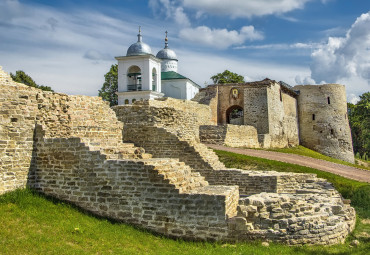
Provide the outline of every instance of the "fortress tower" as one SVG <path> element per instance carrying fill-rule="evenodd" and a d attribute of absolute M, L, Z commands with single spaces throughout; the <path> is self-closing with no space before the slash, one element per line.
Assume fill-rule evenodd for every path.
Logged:
<path fill-rule="evenodd" d="M 326 84 L 324 85 L 298 85 L 293 88 L 299 91 L 298 101 L 299 123 L 300 141 L 303 146 L 314 150 L 331 157 L 354 163 L 354 156 L 352 144 L 351 133 L 348 120 L 345 86 L 337 84 Z"/>

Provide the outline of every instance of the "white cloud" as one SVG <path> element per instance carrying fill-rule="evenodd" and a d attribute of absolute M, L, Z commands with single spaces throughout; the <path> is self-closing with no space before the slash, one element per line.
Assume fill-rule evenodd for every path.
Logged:
<path fill-rule="evenodd" d="M 293 44 L 273 44 L 253 45 L 249 45 L 237 46 L 233 48 L 236 49 L 246 49 L 265 50 L 282 50 L 301 49 L 314 49 L 318 48 L 320 44 L 314 43 L 295 43 Z"/>
<path fill-rule="evenodd" d="M 352 91 L 369 90 L 370 84 L 370 12 L 361 15 L 347 32 L 346 37 L 329 37 L 327 44 L 323 45 L 312 53 L 311 76 L 316 82 L 337 83 L 343 82 Z"/>
<path fill-rule="evenodd" d="M 358 101 L 360 101 L 360 99 L 357 95 L 353 94 L 349 94 L 347 97 L 347 101 L 353 104 L 357 104 Z"/>
<path fill-rule="evenodd" d="M 203 11 L 209 13 L 219 15 L 230 16 L 234 18 L 239 17 L 245 17 L 249 18 L 253 16 L 259 16 L 275 14 L 282 14 L 297 9 L 302 9 L 306 3 L 313 0 L 258 0 L 254 1 L 248 0 L 229 0 L 227 1 L 223 0 L 183 0 L 184 7 L 190 8 Z"/>
<path fill-rule="evenodd" d="M 164 16 L 166 20 L 170 20 L 170 19 L 174 20 L 177 24 L 181 26 L 186 27 L 190 26 L 190 21 L 182 6 L 177 3 L 176 1 L 164 0 L 149 0 L 149 6 L 157 17 L 162 17 Z"/>
<path fill-rule="evenodd" d="M 190 26 L 190 22 L 182 7 L 179 7 L 175 9 L 174 14 L 174 18 L 177 24 L 187 27 Z"/>
<path fill-rule="evenodd" d="M 151 38 L 163 39 L 162 24 L 158 22 L 154 24 L 151 19 L 134 16 L 128 13 L 124 14 L 127 20 L 135 20 L 135 23 L 110 17 L 99 12 L 89 11 L 78 9 L 59 10 L 41 5 L 31 5 L 10 1 L 4 2 L 0 0 L 0 12 L 8 13 L 7 19 L 3 20 L 0 14 L 1 31 L 0 36 L 0 63 L 7 72 L 14 72 L 18 70 L 23 70 L 28 74 L 39 84 L 51 86 L 55 91 L 70 94 L 96 95 L 104 82 L 104 75 L 116 61 L 112 56 L 125 55 L 128 46 L 136 41 L 137 27 L 142 24 L 144 41 L 150 43 Z M 28 10 L 20 15 L 17 10 Z"/>
<path fill-rule="evenodd" d="M 313 85 L 317 83 L 309 76 L 304 76 L 302 77 L 301 75 L 297 75 L 295 78 L 295 81 L 297 85 Z"/>
<path fill-rule="evenodd" d="M 233 30 L 229 31 L 226 29 L 212 29 L 208 27 L 204 26 L 200 26 L 195 28 L 186 28 L 181 30 L 179 34 L 180 38 L 184 39 L 188 41 L 200 44 L 222 49 L 227 48 L 232 45 L 239 45 L 243 43 L 247 40 L 252 41 L 256 40 L 260 40 L 264 38 L 263 34 L 260 32 L 255 30 L 253 26 L 245 26 L 241 28 L 240 32 Z"/>
<path fill-rule="evenodd" d="M 305 77 L 310 76 L 310 71 L 308 67 L 305 67 L 280 63 L 272 63 L 246 59 L 242 58 L 232 58 L 225 56 L 219 56 L 212 54 L 198 52 L 187 50 L 186 51 L 178 50 L 176 52 L 179 59 L 179 73 L 180 73 L 190 78 L 203 87 L 204 83 L 211 84 L 210 77 L 227 69 L 231 71 L 239 74 L 245 77 L 247 81 L 256 81 L 268 78 L 279 81 L 283 81 L 294 86 L 296 83 L 294 78 L 298 75 Z"/>

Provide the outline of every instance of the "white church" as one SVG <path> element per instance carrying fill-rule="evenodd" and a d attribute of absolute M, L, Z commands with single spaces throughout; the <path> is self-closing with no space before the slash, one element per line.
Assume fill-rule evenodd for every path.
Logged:
<path fill-rule="evenodd" d="M 126 56 L 116 57 L 118 64 L 118 105 L 127 104 L 131 104 L 137 100 L 152 99 L 163 97 L 170 97 L 180 99 L 185 99 L 190 100 L 196 95 L 201 87 L 189 79 L 178 73 L 178 60 L 174 51 L 168 48 L 168 40 L 166 31 L 165 43 L 165 47 L 154 56 L 151 52 L 150 46 L 142 42 L 142 37 L 140 28 L 139 27 L 138 41 L 128 48 Z"/>

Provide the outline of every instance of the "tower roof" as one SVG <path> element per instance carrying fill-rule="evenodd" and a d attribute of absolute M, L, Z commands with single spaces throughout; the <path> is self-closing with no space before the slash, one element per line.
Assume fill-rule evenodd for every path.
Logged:
<path fill-rule="evenodd" d="M 168 48 L 168 41 L 167 34 L 168 32 L 166 31 L 165 43 L 165 47 L 157 53 L 156 57 L 163 60 L 164 59 L 172 60 L 176 60 L 177 62 L 177 57 L 176 53 L 172 50 Z"/>
<path fill-rule="evenodd" d="M 151 51 L 151 49 L 149 45 L 142 42 L 141 28 L 139 27 L 138 41 L 130 46 L 127 51 L 126 57 L 127 56 L 132 56 L 143 55 L 152 54 Z"/>

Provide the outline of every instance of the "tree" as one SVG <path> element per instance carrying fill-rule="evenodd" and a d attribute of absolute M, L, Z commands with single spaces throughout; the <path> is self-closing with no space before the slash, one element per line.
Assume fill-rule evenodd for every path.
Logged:
<path fill-rule="evenodd" d="M 39 85 L 28 75 L 23 71 L 19 70 L 17 71 L 16 71 L 15 75 L 11 73 L 10 74 L 11 77 L 15 82 L 22 83 L 28 86 L 37 88 L 45 91 L 49 91 L 54 92 L 49 86 Z"/>
<path fill-rule="evenodd" d="M 229 70 L 225 70 L 223 73 L 219 73 L 211 77 L 211 80 L 215 83 L 213 84 L 218 84 L 235 83 L 245 83 L 244 78 L 244 77 L 236 73 L 230 72 Z"/>
<path fill-rule="evenodd" d="M 110 106 L 113 106 L 118 104 L 118 97 L 116 93 L 118 90 L 118 66 L 119 65 L 116 64 L 112 65 L 109 71 L 105 75 L 105 81 L 102 87 L 99 91 L 99 96 L 103 98 L 103 100 L 110 102 Z"/>
<path fill-rule="evenodd" d="M 370 92 L 366 92 L 360 96 L 360 100 L 355 105 L 348 102 L 348 114 L 349 122 L 351 127 L 351 131 L 353 143 L 353 147 L 356 154 L 359 153 L 363 158 L 370 155 Z"/>

